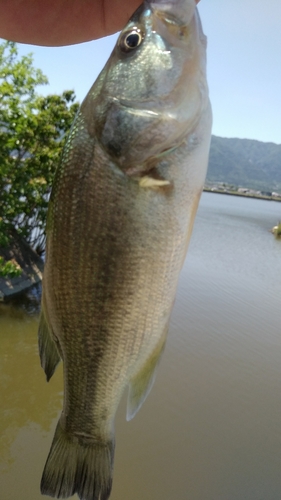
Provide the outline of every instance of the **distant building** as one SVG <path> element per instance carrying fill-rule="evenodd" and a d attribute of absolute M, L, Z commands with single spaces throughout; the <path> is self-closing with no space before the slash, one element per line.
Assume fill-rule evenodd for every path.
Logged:
<path fill-rule="evenodd" d="M 266 196 L 272 197 L 270 196 L 272 196 L 272 192 L 261 191 L 261 195 Z"/>

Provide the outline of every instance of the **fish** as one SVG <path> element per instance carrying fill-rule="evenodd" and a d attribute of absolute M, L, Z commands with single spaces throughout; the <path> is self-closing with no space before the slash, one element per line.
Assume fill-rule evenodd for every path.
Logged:
<path fill-rule="evenodd" d="M 43 282 L 42 304 L 38 335 L 41 364 L 49 382 L 59 362 L 63 360 L 64 395 L 63 406 L 44 469 L 41 482 L 41 493 L 56 498 L 67 498 L 77 493 L 81 500 L 108 500 L 112 486 L 115 443 L 114 418 L 123 392 L 128 386 L 127 420 L 133 419 L 151 390 L 159 361 L 164 349 L 179 276 L 184 260 L 206 174 L 211 135 L 212 115 L 206 75 L 206 42 L 195 0 L 146 0 L 134 13 L 120 34 L 111 56 L 81 105 L 70 132 L 55 176 L 48 208 L 46 254 Z"/>

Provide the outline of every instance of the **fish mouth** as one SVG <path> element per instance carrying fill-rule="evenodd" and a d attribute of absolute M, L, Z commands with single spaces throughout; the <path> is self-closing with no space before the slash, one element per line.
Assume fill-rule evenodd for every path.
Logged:
<path fill-rule="evenodd" d="M 147 3 L 152 11 L 159 12 L 163 16 L 170 22 L 180 25 L 187 25 L 192 17 L 196 8 L 196 4 L 194 0 L 147 0 Z"/>

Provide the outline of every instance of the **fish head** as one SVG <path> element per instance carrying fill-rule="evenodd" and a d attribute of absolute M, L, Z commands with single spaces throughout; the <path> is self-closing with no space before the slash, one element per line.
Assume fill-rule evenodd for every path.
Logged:
<path fill-rule="evenodd" d="M 203 33 L 195 0 L 173 0 L 169 1 L 155 0 L 144 2 L 134 14 L 120 34 L 112 54 L 97 81 L 92 88 L 84 105 L 88 119 L 88 127 L 103 148 L 122 170 L 128 173 L 133 172 L 144 171 L 154 158 L 176 148 L 193 130 L 199 120 L 203 109 L 208 105 L 208 89 L 206 79 L 206 38 Z"/>

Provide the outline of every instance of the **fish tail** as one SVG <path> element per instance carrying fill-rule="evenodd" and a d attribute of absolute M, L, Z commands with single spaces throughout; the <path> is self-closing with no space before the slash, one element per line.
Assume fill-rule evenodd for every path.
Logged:
<path fill-rule="evenodd" d="M 55 433 L 50 451 L 44 469 L 41 482 L 41 494 L 48 495 L 57 498 L 67 498 L 77 493 L 81 500 L 108 500 L 111 490 L 112 484 L 114 453 L 114 440 L 105 442 L 99 441 L 94 442 L 84 437 L 70 436 L 63 430 L 59 420 Z"/>

